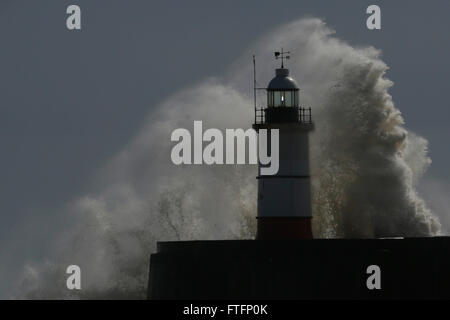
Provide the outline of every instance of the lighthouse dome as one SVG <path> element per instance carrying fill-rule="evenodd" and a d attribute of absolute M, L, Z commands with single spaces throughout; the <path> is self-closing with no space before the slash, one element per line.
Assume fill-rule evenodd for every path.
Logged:
<path fill-rule="evenodd" d="M 283 68 L 278 68 L 280 69 L 276 69 L 276 75 L 269 83 L 267 90 L 299 90 L 298 84 L 296 82 L 293 78 L 289 77 L 289 69 Z"/>

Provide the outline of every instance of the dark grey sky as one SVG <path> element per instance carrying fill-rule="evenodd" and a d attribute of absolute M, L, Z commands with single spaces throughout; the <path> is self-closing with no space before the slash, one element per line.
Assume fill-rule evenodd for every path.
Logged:
<path fill-rule="evenodd" d="M 383 51 L 383 59 L 391 68 L 388 77 L 396 83 L 390 91 L 397 106 L 402 112 L 408 128 L 429 140 L 433 163 L 427 175 L 449 181 L 450 150 L 448 146 L 450 136 L 449 121 L 450 45 L 448 40 L 450 4 L 449 0 L 417 1 L 305 1 L 301 0 L 285 1 L 207 1 L 79 0 L 75 1 L 55 0 L 23 1 L 2 0 L 0 4 L 0 212 L 0 251 L 25 248 L 8 245 L 9 241 L 18 230 L 31 230 L 41 215 L 54 215 L 55 225 L 64 223 L 64 217 L 58 215 L 58 209 L 70 200 L 76 198 L 86 188 L 95 172 L 137 132 L 151 108 L 179 89 L 210 76 L 223 74 L 231 63 L 256 39 L 277 26 L 305 16 L 321 17 L 337 32 L 337 36 L 355 45 L 372 45 Z M 82 32 L 72 32 L 65 29 L 66 8 L 70 4 L 79 4 L 82 10 Z M 365 26 L 365 10 L 369 4 L 380 4 L 382 11 L 382 31 L 368 31 Z M 51 225 L 35 235 L 33 241 L 47 241 L 45 235 L 54 231 Z M 27 253 L 31 258 L 40 253 L 34 249 Z"/>

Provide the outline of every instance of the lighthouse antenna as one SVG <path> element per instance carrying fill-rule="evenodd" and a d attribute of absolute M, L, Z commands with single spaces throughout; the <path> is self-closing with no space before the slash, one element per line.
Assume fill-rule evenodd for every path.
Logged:
<path fill-rule="evenodd" d="M 255 124 L 256 122 L 256 115 L 257 111 L 256 98 L 256 66 L 255 55 L 253 55 L 253 82 L 254 100 L 254 104 L 255 120 Z"/>

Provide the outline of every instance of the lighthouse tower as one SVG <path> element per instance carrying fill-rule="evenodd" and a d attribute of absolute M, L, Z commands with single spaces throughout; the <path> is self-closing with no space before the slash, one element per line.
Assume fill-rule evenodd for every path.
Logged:
<path fill-rule="evenodd" d="M 258 189 L 257 240 L 276 239 L 304 239 L 313 237 L 311 223 L 312 216 L 311 211 L 311 195 L 309 157 L 309 140 L 308 135 L 314 128 L 311 116 L 311 108 L 302 108 L 299 104 L 299 88 L 296 82 L 289 74 L 289 70 L 284 67 L 284 59 L 289 58 L 289 52 L 275 52 L 275 58 L 282 61 L 281 68 L 276 69 L 275 76 L 269 83 L 267 89 L 267 107 L 257 108 L 255 103 L 255 122 L 253 126 L 254 130 L 265 129 L 269 130 L 274 129 L 279 129 L 279 171 L 274 175 L 261 175 L 261 163 L 258 168 Z M 270 143 L 267 148 L 270 150 Z"/>

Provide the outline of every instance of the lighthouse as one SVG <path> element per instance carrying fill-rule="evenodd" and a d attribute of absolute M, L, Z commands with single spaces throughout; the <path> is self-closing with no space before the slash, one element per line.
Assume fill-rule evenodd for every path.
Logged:
<path fill-rule="evenodd" d="M 281 59 L 281 68 L 275 69 L 275 76 L 265 89 L 267 93 L 267 105 L 259 109 L 255 104 L 255 119 L 253 127 L 258 133 L 260 129 L 272 130 L 279 129 L 279 171 L 274 175 L 261 175 L 261 168 L 265 166 L 259 162 L 258 169 L 257 232 L 256 240 L 306 239 L 313 238 L 311 222 L 312 218 L 311 207 L 311 191 L 309 157 L 309 134 L 314 128 L 311 115 L 311 108 L 301 107 L 299 103 L 299 87 L 296 81 L 290 76 L 289 69 L 284 68 L 284 59 L 289 59 L 289 52 L 275 52 L 275 59 Z M 267 147 L 270 153 L 270 143 Z"/>

